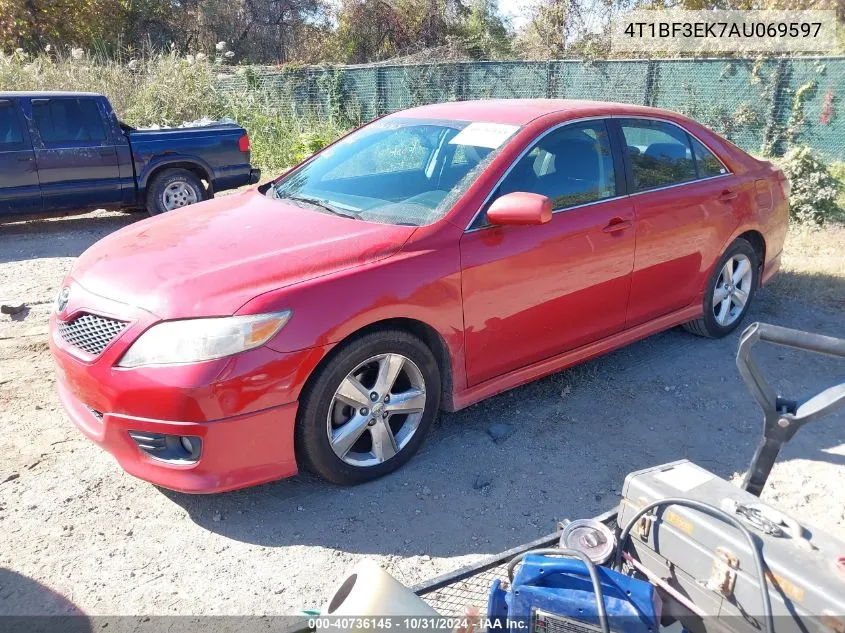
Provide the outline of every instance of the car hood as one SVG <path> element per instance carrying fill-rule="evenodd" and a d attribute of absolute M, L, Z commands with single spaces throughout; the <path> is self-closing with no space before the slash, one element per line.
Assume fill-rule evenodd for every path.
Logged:
<path fill-rule="evenodd" d="M 346 218 L 296 206 L 268 198 L 252 190 L 202 203 L 132 224 L 97 242 L 80 256 L 71 274 L 74 281 L 92 293 L 144 309 L 164 319 L 233 314 L 248 301 L 262 293 L 388 257 L 398 251 L 417 227 L 382 224 Z"/>

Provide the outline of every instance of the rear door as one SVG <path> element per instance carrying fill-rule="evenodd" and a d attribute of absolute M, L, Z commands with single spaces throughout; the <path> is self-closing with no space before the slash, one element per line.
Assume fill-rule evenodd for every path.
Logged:
<path fill-rule="evenodd" d="M 118 206 L 122 200 L 117 151 L 114 143 L 107 131 L 106 120 L 96 97 L 51 97 L 32 99 L 30 105 L 35 137 L 33 141 L 45 211 Z"/>
<path fill-rule="evenodd" d="M 23 119 L 16 101 L 0 99 L 0 176 L 0 216 L 19 215 L 41 212 L 42 206 L 35 157 Z"/>
<path fill-rule="evenodd" d="M 626 327 L 630 328 L 685 307 L 700 300 L 708 273 L 736 222 L 733 206 L 736 198 L 734 177 L 718 159 L 684 129 L 668 121 L 638 118 L 614 118 L 625 155 L 628 187 L 636 214 L 636 249 Z"/>

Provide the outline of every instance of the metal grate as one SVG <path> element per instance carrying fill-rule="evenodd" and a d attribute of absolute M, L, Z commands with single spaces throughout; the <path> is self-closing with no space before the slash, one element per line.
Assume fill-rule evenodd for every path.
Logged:
<path fill-rule="evenodd" d="M 451 617 L 462 617 L 467 615 L 467 608 L 471 606 L 477 607 L 481 614 L 485 614 L 487 610 L 488 595 L 494 579 L 507 580 L 507 563 L 497 566 L 423 595 L 423 599 L 442 616 Z"/>
<path fill-rule="evenodd" d="M 59 334 L 65 342 L 95 356 L 100 354 L 127 326 L 126 322 L 90 314 L 83 314 L 68 322 L 59 322 Z"/>

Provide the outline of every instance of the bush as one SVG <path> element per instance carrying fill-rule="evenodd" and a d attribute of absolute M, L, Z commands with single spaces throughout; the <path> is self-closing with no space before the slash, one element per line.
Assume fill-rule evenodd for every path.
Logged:
<path fill-rule="evenodd" d="M 284 101 L 270 91 L 262 89 L 259 81 L 247 81 L 244 89 L 222 89 L 219 73 L 222 69 L 220 56 L 182 55 L 175 52 L 141 52 L 122 58 L 89 53 L 77 49 L 68 52 L 52 51 L 33 56 L 24 53 L 0 54 L 0 90 L 72 90 L 97 92 L 107 96 L 121 120 L 136 127 L 156 125 L 171 126 L 206 117 L 216 120 L 225 117 L 234 119 L 250 133 L 252 162 L 269 176 L 304 159 L 344 133 L 344 126 L 318 116 L 296 115 L 284 107 Z"/>
<path fill-rule="evenodd" d="M 839 190 L 839 196 L 837 202 L 842 216 L 845 220 L 845 161 L 832 161 L 829 166 L 830 171 L 835 180 L 838 182 Z"/>
<path fill-rule="evenodd" d="M 823 224 L 827 221 L 836 220 L 842 216 L 842 211 L 837 204 L 837 200 L 841 186 L 826 165 L 815 157 L 809 147 L 797 147 L 788 151 L 779 164 L 790 181 L 791 186 L 790 203 L 790 213 L 792 218 L 800 223 Z"/>

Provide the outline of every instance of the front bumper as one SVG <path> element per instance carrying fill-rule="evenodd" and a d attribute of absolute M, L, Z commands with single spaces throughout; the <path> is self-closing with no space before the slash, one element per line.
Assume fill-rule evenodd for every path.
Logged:
<path fill-rule="evenodd" d="M 297 471 L 294 449 L 294 426 L 300 390 L 329 347 L 318 347 L 292 352 L 280 352 L 264 346 L 221 359 L 189 364 L 124 368 L 117 366 L 121 357 L 142 332 L 160 319 L 139 309 L 98 297 L 74 283 L 69 302 L 62 314 L 50 316 L 50 346 L 55 363 L 60 400 L 74 423 L 85 435 L 116 457 L 121 466 L 131 474 L 166 488 L 195 493 L 220 492 L 294 475 Z M 90 312 L 127 322 L 126 328 L 95 357 L 66 342 L 59 333 L 57 320 L 68 321 Z M 201 437 L 203 450 L 196 462 L 163 461 L 144 451 L 128 432 Z"/>
<path fill-rule="evenodd" d="M 255 485 L 295 475 L 297 470 L 292 443 L 297 404 L 293 403 L 213 422 L 177 422 L 139 418 L 113 413 L 103 413 L 101 418 L 75 396 L 61 379 L 58 384 L 59 397 L 70 418 L 83 434 L 113 455 L 124 470 L 139 478 L 165 488 L 188 493 L 216 493 Z M 189 464 L 163 462 L 141 450 L 128 431 L 196 436 L 202 438 L 202 452 L 197 462 Z"/>

